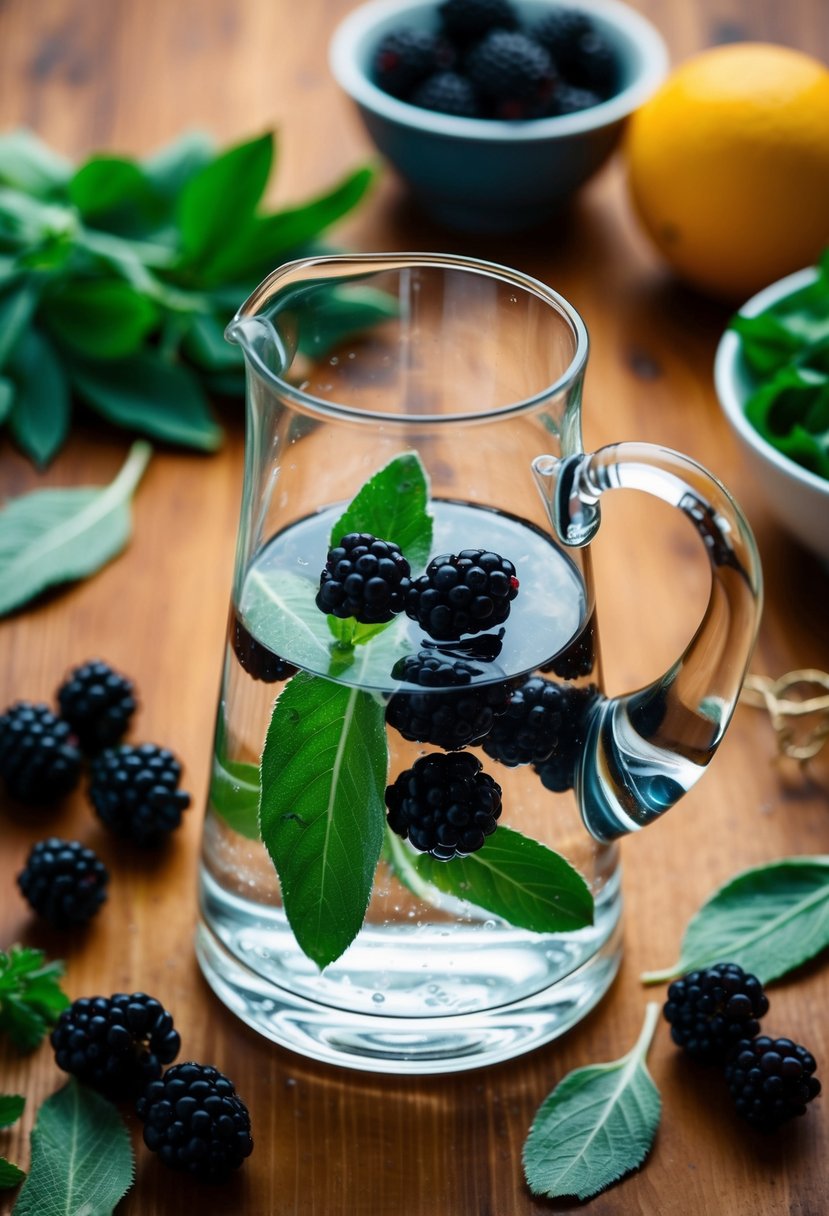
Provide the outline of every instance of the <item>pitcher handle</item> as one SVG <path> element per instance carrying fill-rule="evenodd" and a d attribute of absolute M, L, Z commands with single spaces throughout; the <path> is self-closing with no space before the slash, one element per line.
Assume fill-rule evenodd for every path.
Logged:
<path fill-rule="evenodd" d="M 598 500 L 605 491 L 622 487 L 643 490 L 681 509 L 703 540 L 711 568 L 711 592 L 703 619 L 683 654 L 661 678 L 633 693 L 600 702 L 592 721 L 577 780 L 577 792 L 586 828 L 599 840 L 610 840 L 647 825 L 671 807 L 695 783 L 716 751 L 735 708 L 756 638 L 762 604 L 762 575 L 756 544 L 744 515 L 724 486 L 706 469 L 677 451 L 649 444 L 626 442 L 562 459 L 540 455 L 532 466 L 558 538 L 568 547 L 583 547 L 596 533 L 600 520 Z"/>

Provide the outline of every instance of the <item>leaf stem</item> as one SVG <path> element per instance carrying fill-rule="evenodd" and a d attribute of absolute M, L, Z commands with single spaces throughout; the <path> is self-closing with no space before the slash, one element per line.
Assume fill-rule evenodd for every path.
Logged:
<path fill-rule="evenodd" d="M 136 440 L 132 445 L 124 464 L 108 488 L 112 498 L 125 500 L 131 496 L 142 477 L 153 451 L 152 447 L 146 440 Z"/>
<path fill-rule="evenodd" d="M 631 1058 L 645 1059 L 650 1048 L 659 1016 L 660 1010 L 659 1002 L 651 1001 L 646 1005 L 645 1017 L 640 1035 L 630 1054 Z"/>
<path fill-rule="evenodd" d="M 653 971 L 645 972 L 640 975 L 640 980 L 643 985 L 654 985 L 670 981 L 677 977 L 680 973 L 680 969 L 675 965 L 673 967 L 667 968 L 660 971 Z"/>

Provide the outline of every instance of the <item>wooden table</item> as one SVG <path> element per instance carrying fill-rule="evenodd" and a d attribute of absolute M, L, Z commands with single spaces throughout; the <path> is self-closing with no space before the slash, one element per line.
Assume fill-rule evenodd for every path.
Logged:
<path fill-rule="evenodd" d="M 572 1068 L 620 1056 L 636 1039 L 649 993 L 637 977 L 674 961 L 687 920 L 714 888 L 743 868 L 785 856 L 829 851 L 829 749 L 805 772 L 775 760 L 775 737 L 763 712 L 742 706 L 711 770 L 674 813 L 625 846 L 626 955 L 620 976 L 599 1008 L 565 1039 L 510 1064 L 442 1079 L 381 1078 L 318 1066 L 262 1041 L 231 1016 L 209 991 L 194 962 L 195 872 L 241 483 L 243 438 L 241 412 L 226 416 L 227 441 L 215 457 L 158 450 L 136 500 L 134 538 L 127 552 L 103 573 L 0 624 L 0 701 L 50 699 L 68 667 L 98 655 L 135 677 L 142 700 L 134 736 L 167 744 L 183 758 L 194 805 L 171 847 L 152 859 L 117 848 L 91 816 L 81 791 L 59 812 L 2 817 L 0 947 L 23 940 L 67 961 L 66 988 L 72 997 L 140 988 L 158 995 L 174 1013 L 189 1056 L 228 1070 L 253 1112 L 255 1154 L 229 1187 L 207 1195 L 167 1171 L 137 1141 L 137 1182 L 118 1212 L 160 1216 L 193 1204 L 208 1212 L 316 1216 L 512 1216 L 581 1206 L 534 1200 L 523 1183 L 520 1151 L 532 1116 L 544 1096 Z M 195 125 L 228 142 L 273 125 L 281 132 L 276 201 L 304 199 L 370 155 L 367 138 L 326 70 L 326 43 L 335 22 L 353 1 L 166 0 L 1 0 L 0 5 L 0 122 L 26 125 L 72 157 L 103 148 L 142 155 Z M 419 218 L 391 172 L 336 237 L 358 249 L 429 249 L 476 254 L 517 266 L 556 286 L 582 310 L 594 348 L 587 383 L 587 443 L 638 438 L 684 449 L 720 474 L 740 498 L 754 526 L 765 565 L 767 600 L 753 671 L 776 676 L 797 667 L 829 668 L 827 571 L 786 537 L 769 516 L 717 409 L 711 373 L 714 348 L 730 311 L 674 284 L 630 217 L 618 162 L 590 184 L 566 218 L 525 238 L 487 241 L 450 235 Z M 709 1078 L 695 1079 L 661 1026 L 649 1062 L 664 1102 L 661 1128 L 645 1168 L 592 1202 L 595 1213 L 817 1215 L 829 1208 L 826 1097 L 784 1138 L 763 1140 L 737 1125 Z M 608 505 L 596 552 L 609 690 L 620 691 L 654 677 L 679 653 L 697 621 L 708 588 L 701 557 L 681 521 L 638 497 L 621 495 Z M 52 832 L 78 836 L 100 851 L 116 876 L 105 912 L 77 939 L 46 932 L 29 917 L 13 881 L 33 839 Z M 663 29 L 675 62 L 721 38 L 766 39 L 829 55 L 824 0 L 798 0 L 788 5 L 634 0 Z M 0 449 L 0 494 L 110 479 L 127 450 L 123 433 L 84 426 L 41 476 L 4 440 Z M 816 963 L 773 987 L 768 1029 L 808 1043 L 829 1075 L 829 974 Z M 0 1152 L 27 1164 L 29 1130 L 39 1102 L 63 1083 L 47 1045 L 23 1059 L 2 1046 L 0 1089 L 23 1092 L 29 1101 L 21 1125 L 0 1135 Z"/>

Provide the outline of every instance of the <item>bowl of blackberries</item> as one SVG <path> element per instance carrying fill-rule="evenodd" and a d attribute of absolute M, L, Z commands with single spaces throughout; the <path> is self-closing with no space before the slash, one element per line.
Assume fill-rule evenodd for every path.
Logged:
<path fill-rule="evenodd" d="M 517 231 L 547 221 L 608 159 L 620 137 L 627 117 L 654 91 L 667 72 L 668 58 L 663 38 L 650 22 L 619 0 L 460 0 L 371 0 L 353 10 L 336 29 L 330 45 L 330 64 L 335 79 L 354 103 L 373 142 L 404 180 L 417 201 L 434 220 L 453 229 L 480 233 Z"/>

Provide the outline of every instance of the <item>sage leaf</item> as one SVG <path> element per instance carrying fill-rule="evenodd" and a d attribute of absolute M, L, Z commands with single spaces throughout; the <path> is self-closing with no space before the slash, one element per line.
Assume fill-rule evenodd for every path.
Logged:
<path fill-rule="evenodd" d="M 585 880 L 564 858 L 539 842 L 505 826 L 499 826 L 478 852 L 445 863 L 423 853 L 417 860 L 416 869 L 419 877 L 443 892 L 465 900 L 517 927 L 540 933 L 569 932 L 592 925 L 594 910 L 593 897 Z"/>
<path fill-rule="evenodd" d="M 428 476 L 416 452 L 406 452 L 395 457 L 364 484 L 331 530 L 331 543 L 336 544 L 344 533 L 365 531 L 397 544 L 410 563 L 413 570 L 426 564 L 431 551 L 433 520 L 428 510 L 429 494 Z"/>
<path fill-rule="evenodd" d="M 651 1001 L 647 1007 L 642 1032 L 632 1051 L 617 1061 L 582 1068 L 569 1073 L 550 1094 L 539 1109 L 524 1146 L 523 1162 L 526 1181 L 533 1194 L 553 1198 L 574 1195 L 583 1200 L 594 1196 L 642 1163 L 653 1143 L 660 1117 L 661 1099 L 646 1067 L 646 1058 L 659 1014 L 659 1004 Z"/>
<path fill-rule="evenodd" d="M 287 683 L 275 704 L 261 759 L 260 833 L 279 876 L 285 912 L 301 950 L 321 968 L 340 957 L 358 934 L 367 909 L 383 837 L 387 752 L 383 706 L 367 693 L 300 672 Z"/>
<path fill-rule="evenodd" d="M 82 355 L 104 359 L 120 358 L 136 351 L 158 322 L 160 312 L 154 302 L 121 279 L 96 279 L 85 281 L 64 280 L 42 301 L 43 318 L 53 336 Z"/>
<path fill-rule="evenodd" d="M 647 972 L 640 977 L 646 985 L 668 981 L 686 972 L 724 961 L 735 962 L 765 983 L 780 977 L 812 958 L 829 945 L 829 854 L 788 858 L 741 872 L 713 894 L 689 922 L 681 947 L 680 957 L 675 965 L 664 970 Z"/>
<path fill-rule="evenodd" d="M 261 136 L 232 148 L 213 159 L 185 183 L 178 200 L 177 213 L 183 259 L 186 264 L 205 263 L 229 241 L 233 242 L 235 233 L 250 220 L 264 192 L 271 170 L 274 154 L 274 140 L 271 131 Z"/>
<path fill-rule="evenodd" d="M 8 422 L 9 428 L 16 442 L 38 467 L 45 467 L 62 446 L 68 433 L 71 413 L 69 386 L 63 367 L 52 346 L 43 335 L 31 328 L 25 333 L 16 347 L 10 365 L 10 370 L 16 384 L 16 391 Z"/>
<path fill-rule="evenodd" d="M 186 182 L 215 157 L 214 143 L 207 133 L 195 130 L 184 134 L 152 155 L 143 159 L 141 163 L 145 176 L 159 195 L 169 201 L 177 196 Z"/>
<path fill-rule="evenodd" d="M 15 387 L 13 382 L 6 377 L 0 376 L 0 425 L 4 422 L 10 413 L 13 406 L 15 394 Z"/>
<path fill-rule="evenodd" d="M 209 802 L 215 812 L 229 827 L 249 839 L 259 840 L 259 809 L 260 791 L 259 770 L 257 766 L 246 762 L 233 760 L 217 754 L 214 758 L 209 791 Z"/>
<path fill-rule="evenodd" d="M 129 1135 L 125 1124 L 114 1105 L 93 1091 L 80 1085 L 74 1079 L 41 1105 L 31 1136 L 32 1152 L 30 1172 L 20 1192 L 14 1211 L 15 1216 L 110 1216 L 132 1184 L 134 1173 L 134 1161 Z"/>
<path fill-rule="evenodd" d="M 201 367 L 209 371 L 223 372 L 229 370 L 242 371 L 244 367 L 244 356 L 241 348 L 228 342 L 224 337 L 224 324 L 212 314 L 200 314 L 193 317 L 186 333 L 183 346 L 186 355 Z"/>
<path fill-rule="evenodd" d="M 165 205 L 136 161 L 121 157 L 107 155 L 92 157 L 79 168 L 68 185 L 68 195 L 84 219 L 97 227 L 106 227 L 109 231 L 125 235 L 142 235 L 152 231 L 162 219 Z"/>
<path fill-rule="evenodd" d="M 78 364 L 72 366 L 72 380 L 79 394 L 102 416 L 122 427 L 137 430 L 153 438 L 206 451 L 215 451 L 221 444 L 222 432 L 211 411 L 207 398 L 195 377 L 182 366 L 163 362 L 147 350 L 116 361 Z"/>
<path fill-rule="evenodd" d="M 122 551 L 129 539 L 131 524 L 130 500 L 147 465 L 152 450 L 146 442 L 136 441 L 116 478 L 107 487 L 80 487 L 37 490 L 9 501 L 0 511 L 0 616 L 12 612 L 49 586 L 89 576 Z"/>
<path fill-rule="evenodd" d="M 6 291 L 0 298 L 0 370 L 6 365 L 12 353 L 28 327 L 37 305 L 39 293 L 31 281 L 25 278 Z"/>
<path fill-rule="evenodd" d="M 272 579 L 260 568 L 254 565 L 245 581 L 241 609 L 247 629 L 253 636 L 265 639 L 269 649 L 297 665 L 317 670 L 326 670 L 329 662 L 331 641 L 325 617 L 315 605 L 316 587 L 310 580 L 281 569 Z"/>

